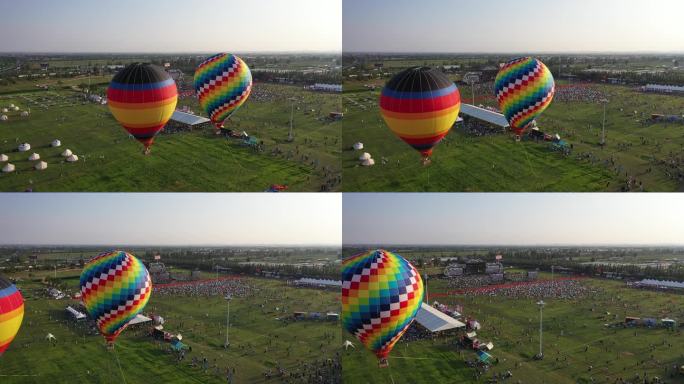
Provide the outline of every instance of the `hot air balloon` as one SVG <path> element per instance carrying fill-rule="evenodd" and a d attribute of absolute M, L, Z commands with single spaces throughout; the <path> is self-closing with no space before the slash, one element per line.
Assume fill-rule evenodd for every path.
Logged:
<path fill-rule="evenodd" d="M 447 76 L 435 69 L 424 67 L 415 67 L 404 70 L 393 77 L 383 88 L 380 99 L 380 107 L 381 115 L 392 132 L 405 142 L 421 153 L 424 164 L 428 163 L 433 149 L 448 133 L 458 117 L 461 102 L 459 89 Z"/>
<path fill-rule="evenodd" d="M 380 249 L 368 251 L 352 256 L 344 260 L 342 266 L 342 319 L 345 329 L 354 335 L 380 359 L 380 366 L 387 366 L 387 358 L 394 345 L 410 326 L 423 301 L 424 289 L 420 274 L 406 259 L 395 253 Z"/>
<path fill-rule="evenodd" d="M 17 287 L 4 277 L 0 276 L 0 356 L 3 354 L 15 337 L 22 323 L 24 312 L 24 305 L 23 298 Z"/>
<path fill-rule="evenodd" d="M 110 83 L 107 93 L 109 109 L 116 119 L 126 130 L 130 134 L 145 146 L 145 154 L 148 154 L 155 137 L 163 128 L 171 117 L 176 107 L 178 94 L 175 82 L 162 68 L 155 65 L 143 63 L 135 63 L 129 65 L 115 75 Z"/>
<path fill-rule="evenodd" d="M 550 104 L 553 98 L 555 90 L 554 80 L 550 71 L 540 60 L 529 57 L 523 57 L 511 61 L 501 66 L 495 80 L 495 94 L 500 108 L 510 125 L 518 141 L 523 132 Z"/>
<path fill-rule="evenodd" d="M 132 319 L 143 310 L 149 299 L 152 291 L 152 285 L 149 273 L 141 261 L 134 256 L 123 251 L 110 251 L 96 256 L 85 265 L 80 277 L 82 300 L 90 316 L 95 319 L 98 328 L 110 347 Z"/>
<path fill-rule="evenodd" d="M 239 109 L 250 95 L 252 84 L 252 77 L 249 68 L 243 60 L 233 54 L 221 53 L 208 58 L 197 67 L 194 76 L 194 85 L 200 106 L 207 114 L 218 130 L 223 127 L 223 122 Z"/>

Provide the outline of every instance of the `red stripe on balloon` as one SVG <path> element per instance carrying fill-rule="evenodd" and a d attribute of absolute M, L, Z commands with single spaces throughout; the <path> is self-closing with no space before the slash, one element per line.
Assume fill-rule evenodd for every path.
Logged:
<path fill-rule="evenodd" d="M 401 99 L 388 96 L 382 95 L 380 99 L 380 108 L 390 111 L 404 113 L 421 113 L 438 111 L 450 108 L 459 103 L 460 103 L 460 94 L 457 90 L 449 94 L 429 99 Z"/>
<path fill-rule="evenodd" d="M 23 299 L 21 294 L 18 290 L 12 294 L 1 298 L 0 299 L 0 309 L 4 312 L 9 312 L 17 309 L 23 306 Z"/>
<path fill-rule="evenodd" d="M 121 90 L 110 88 L 108 88 L 107 95 L 108 99 L 116 102 L 125 103 L 132 103 L 151 102 L 160 101 L 171 98 L 176 97 L 178 93 L 175 83 L 159 89 L 147 90 Z"/>

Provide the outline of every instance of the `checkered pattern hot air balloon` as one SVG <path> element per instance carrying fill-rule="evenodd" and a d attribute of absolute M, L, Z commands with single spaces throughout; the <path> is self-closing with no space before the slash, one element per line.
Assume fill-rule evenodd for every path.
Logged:
<path fill-rule="evenodd" d="M 549 106 L 553 98 L 555 90 L 554 80 L 550 71 L 540 60 L 529 57 L 525 57 L 512 60 L 502 65 L 496 77 L 494 87 L 495 95 L 501 110 L 508 121 L 512 130 L 518 136 Z"/>
<path fill-rule="evenodd" d="M 23 298 L 17 287 L 4 277 L 0 276 L 0 356 L 5 352 L 15 337 L 22 323 L 24 312 L 24 303 Z"/>
<path fill-rule="evenodd" d="M 402 140 L 421 153 L 425 162 L 430 158 L 433 149 L 448 133 L 457 119 L 461 104 L 460 93 L 456 86 L 447 76 L 435 69 L 424 67 L 415 67 L 404 70 L 393 77 L 383 88 L 380 99 L 380 111 L 383 118 L 390 129 L 394 133 Z"/>
<path fill-rule="evenodd" d="M 95 320 L 100 331 L 109 344 L 113 344 L 118 335 L 126 328 L 129 322 L 141 312 L 149 300 L 152 290 L 152 285 L 149 273 L 141 261 L 131 254 L 121 251 L 111 251 L 99 255 L 88 262 L 85 266 L 80 278 L 80 284 L 83 302 L 90 316 Z"/>
<path fill-rule="evenodd" d="M 423 301 L 424 289 L 420 274 L 407 260 L 397 254 L 384 250 L 375 250 L 358 254 L 343 261 L 342 268 L 342 319 L 345 329 L 354 335 L 384 363 L 393 346 L 401 337 L 411 324 Z"/>
<path fill-rule="evenodd" d="M 252 84 L 252 77 L 249 68 L 242 59 L 234 55 L 226 53 L 221 53 L 208 58 L 197 67 L 194 77 L 194 85 L 200 106 L 207 114 L 218 129 L 222 128 L 223 122 L 241 107 L 250 95 Z"/>
<path fill-rule="evenodd" d="M 172 116 L 177 103 L 177 88 L 174 81 L 166 71 L 160 67 L 151 64 L 135 63 L 129 65 L 115 75 L 109 86 L 107 93 L 109 109 L 116 119 L 126 130 L 130 134 L 145 146 L 145 153 L 149 153 L 149 149 L 153 142 L 155 137 L 163 128 Z"/>

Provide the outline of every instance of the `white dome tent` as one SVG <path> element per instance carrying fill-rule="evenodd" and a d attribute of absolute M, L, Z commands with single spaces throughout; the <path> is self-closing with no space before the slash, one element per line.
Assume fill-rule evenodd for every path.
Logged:
<path fill-rule="evenodd" d="M 2 112 L 5 113 L 9 112 L 8 111 L 8 108 L 2 108 Z"/>
<path fill-rule="evenodd" d="M 361 164 L 361 165 L 366 166 L 373 166 L 375 163 L 374 159 L 370 158 L 369 159 L 363 160 Z"/>
<path fill-rule="evenodd" d="M 30 155 L 28 159 L 29 161 L 33 161 L 40 160 L 40 156 L 39 154 L 34 152 L 34 153 Z"/>
<path fill-rule="evenodd" d="M 56 139 L 52 141 L 51 146 L 54 147 L 60 147 L 61 145 L 61 141 L 57 139 Z"/>
<path fill-rule="evenodd" d="M 18 151 L 21 152 L 26 152 L 30 150 L 31 149 L 31 145 L 28 143 L 23 143 L 18 146 Z"/>
<path fill-rule="evenodd" d="M 61 154 L 61 156 L 66 157 L 72 156 L 73 152 L 69 149 L 64 150 Z"/>
<path fill-rule="evenodd" d="M 13 164 L 9 163 L 8 163 L 2 168 L 2 172 L 7 173 L 13 172 L 15 171 L 15 167 Z"/>
<path fill-rule="evenodd" d="M 8 116 L 6 115 L 0 115 L 0 121 L 8 121 Z"/>
<path fill-rule="evenodd" d="M 369 153 L 365 152 L 359 157 L 360 162 L 361 161 L 364 161 L 370 159 L 371 159 L 371 155 Z"/>
<path fill-rule="evenodd" d="M 0 154 L 0 162 L 5 162 L 9 160 L 9 157 L 5 154 Z"/>
<path fill-rule="evenodd" d="M 14 104 L 10 104 L 9 107 L 9 108 L 13 108 L 16 106 Z"/>
<path fill-rule="evenodd" d="M 354 150 L 362 150 L 364 147 L 363 143 L 359 142 L 358 142 L 353 145 Z"/>
<path fill-rule="evenodd" d="M 22 111 L 20 115 L 22 117 L 29 117 L 29 112 L 27 111 Z"/>
<path fill-rule="evenodd" d="M 13 111 L 18 111 L 21 109 L 19 107 L 15 106 L 14 108 L 13 106 Z"/>
<path fill-rule="evenodd" d="M 77 155 L 73 154 L 68 157 L 67 157 L 66 161 L 69 162 L 77 162 L 79 159 Z"/>
<path fill-rule="evenodd" d="M 43 161 L 40 161 L 33 167 L 37 170 L 43 170 L 47 168 L 48 166 L 47 162 Z"/>

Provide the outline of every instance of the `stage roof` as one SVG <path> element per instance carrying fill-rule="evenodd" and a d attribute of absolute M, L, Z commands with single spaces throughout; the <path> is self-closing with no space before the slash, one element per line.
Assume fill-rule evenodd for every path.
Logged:
<path fill-rule="evenodd" d="M 418 312 L 415 318 L 418 323 L 432 332 L 444 331 L 449 329 L 465 327 L 465 324 L 447 315 L 428 304 L 422 303 L 421 307 Z"/>

